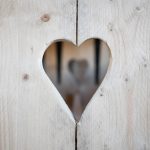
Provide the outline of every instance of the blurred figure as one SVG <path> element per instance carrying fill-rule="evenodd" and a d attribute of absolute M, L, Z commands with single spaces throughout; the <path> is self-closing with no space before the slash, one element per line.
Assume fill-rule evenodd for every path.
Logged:
<path fill-rule="evenodd" d="M 81 89 L 85 82 L 86 82 L 86 78 L 88 66 L 88 62 L 85 60 L 80 60 L 78 61 L 74 60 L 70 60 L 70 61 L 68 65 L 69 70 L 74 78 L 76 85 L 76 92 L 75 92 L 73 97 L 75 98 L 73 100 L 72 111 L 76 120 L 78 121 L 80 118 L 82 114 L 84 107 L 83 96 L 82 89 Z"/>

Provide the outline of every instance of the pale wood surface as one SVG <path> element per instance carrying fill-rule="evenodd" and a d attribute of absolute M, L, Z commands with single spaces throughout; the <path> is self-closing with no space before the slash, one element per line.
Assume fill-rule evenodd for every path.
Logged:
<path fill-rule="evenodd" d="M 81 0 L 79 3 L 79 35 L 78 33 L 79 44 L 85 40 L 92 37 L 96 37 L 104 39 L 107 42 L 111 49 L 112 57 L 108 72 L 102 84 L 85 111 L 78 126 L 78 150 L 150 150 L 150 1 L 148 0 Z"/>
<path fill-rule="evenodd" d="M 0 0 L 0 150 L 74 150 L 75 144 L 74 135 L 75 137 L 75 123 L 71 113 L 54 86 L 46 75 L 42 67 L 42 57 L 45 50 L 51 42 L 57 39 L 67 39 L 75 43 L 76 36 L 76 1 L 74 0 L 23 0 L 19 1 L 13 0 Z M 78 150 L 150 150 L 150 27 L 150 0 L 79 0 L 79 32 L 78 34 L 79 44 L 92 37 L 96 37 L 101 38 L 107 42 L 111 49 L 112 57 L 110 66 L 107 74 L 102 84 L 87 107 L 78 125 Z M 43 18 L 44 22 L 40 19 L 44 14 L 49 15 L 51 19 Z"/>
<path fill-rule="evenodd" d="M 67 39 L 73 42 L 76 40 L 76 33 L 75 29 L 76 21 L 76 4 L 75 0 L 18 0 L 0 0 L 0 150 L 74 150 L 75 144 L 75 123 L 71 113 L 59 94 L 45 73 L 42 66 L 42 57 L 45 50 L 53 40 L 60 39 Z M 46 17 L 41 20 L 41 16 L 45 14 Z M 48 16 L 51 18 L 46 18 Z"/>

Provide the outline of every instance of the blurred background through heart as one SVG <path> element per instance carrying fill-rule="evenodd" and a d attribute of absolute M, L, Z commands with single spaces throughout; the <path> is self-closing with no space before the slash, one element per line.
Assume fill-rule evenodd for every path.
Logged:
<path fill-rule="evenodd" d="M 85 42 L 79 47 L 77 47 L 70 42 L 66 41 L 58 41 L 52 44 L 46 51 L 43 58 L 43 66 L 48 76 L 56 87 L 69 107 L 73 114 L 77 122 L 78 121 L 79 121 L 82 114 L 86 106 L 101 83 L 106 74 L 109 64 L 111 53 L 110 55 L 110 50 L 107 44 L 101 40 L 97 39 L 90 39 Z"/>

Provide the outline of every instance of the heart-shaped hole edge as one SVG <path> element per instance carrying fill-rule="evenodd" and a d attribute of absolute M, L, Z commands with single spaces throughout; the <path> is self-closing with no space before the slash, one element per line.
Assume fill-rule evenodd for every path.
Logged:
<path fill-rule="evenodd" d="M 103 85 L 105 81 L 107 76 L 109 75 L 107 74 L 110 74 L 112 66 L 112 51 L 107 41 L 106 43 L 106 40 L 104 40 L 98 37 L 99 38 L 95 37 L 91 37 L 93 38 L 89 38 L 85 40 L 79 44 L 77 44 L 68 39 L 64 39 L 60 38 L 59 40 L 59 38 L 55 40 L 53 40 L 48 44 L 46 44 L 46 48 L 44 48 L 44 50 L 42 52 L 41 62 L 40 62 L 42 67 L 42 71 L 51 83 L 51 84 L 56 91 L 59 96 L 60 96 L 61 100 L 60 100 L 63 104 L 67 110 L 68 115 L 71 116 L 71 117 L 74 122 L 78 122 L 79 123 L 82 119 L 84 115 L 93 101 L 96 94 Z M 109 49 L 110 56 L 109 59 L 109 64 L 107 68 L 107 70 L 104 77 L 96 90 L 93 95 L 90 99 L 82 113 L 80 117 L 80 120 L 77 121 L 74 116 L 73 113 L 66 102 L 66 101 L 61 94 L 51 79 L 47 74 L 44 68 L 43 62 L 44 56 L 46 52 L 52 45 L 53 44 L 57 43 L 58 42 L 66 42 L 70 43 L 77 48 L 80 48 L 85 43 L 90 40 L 95 40 L 97 39 L 104 42 L 107 46 Z M 65 108 L 64 110 L 66 111 Z"/>

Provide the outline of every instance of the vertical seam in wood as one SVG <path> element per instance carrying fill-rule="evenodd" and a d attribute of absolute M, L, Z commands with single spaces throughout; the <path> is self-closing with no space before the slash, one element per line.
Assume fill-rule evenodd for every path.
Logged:
<path fill-rule="evenodd" d="M 76 44 L 78 47 L 78 2 L 80 1 L 76 0 Z M 78 122 L 76 122 L 75 131 L 75 150 L 79 149 L 78 148 L 78 137 L 77 136 L 78 132 L 77 129 L 78 131 L 77 125 L 78 127 Z"/>
<path fill-rule="evenodd" d="M 77 129 L 78 123 L 76 121 L 75 134 L 75 150 L 79 149 L 76 147 L 78 147 L 77 143 L 78 145 L 77 133 L 78 127 Z"/>
<path fill-rule="evenodd" d="M 100 57 L 101 51 L 100 53 L 101 47 L 100 48 L 101 44 L 101 41 L 99 39 L 95 39 L 95 84 L 98 85 L 99 85 L 100 79 L 99 80 L 100 75 L 100 71 L 99 67 L 100 63 L 99 65 Z"/>
<path fill-rule="evenodd" d="M 78 0 L 76 0 L 76 45 L 78 45 Z"/>

